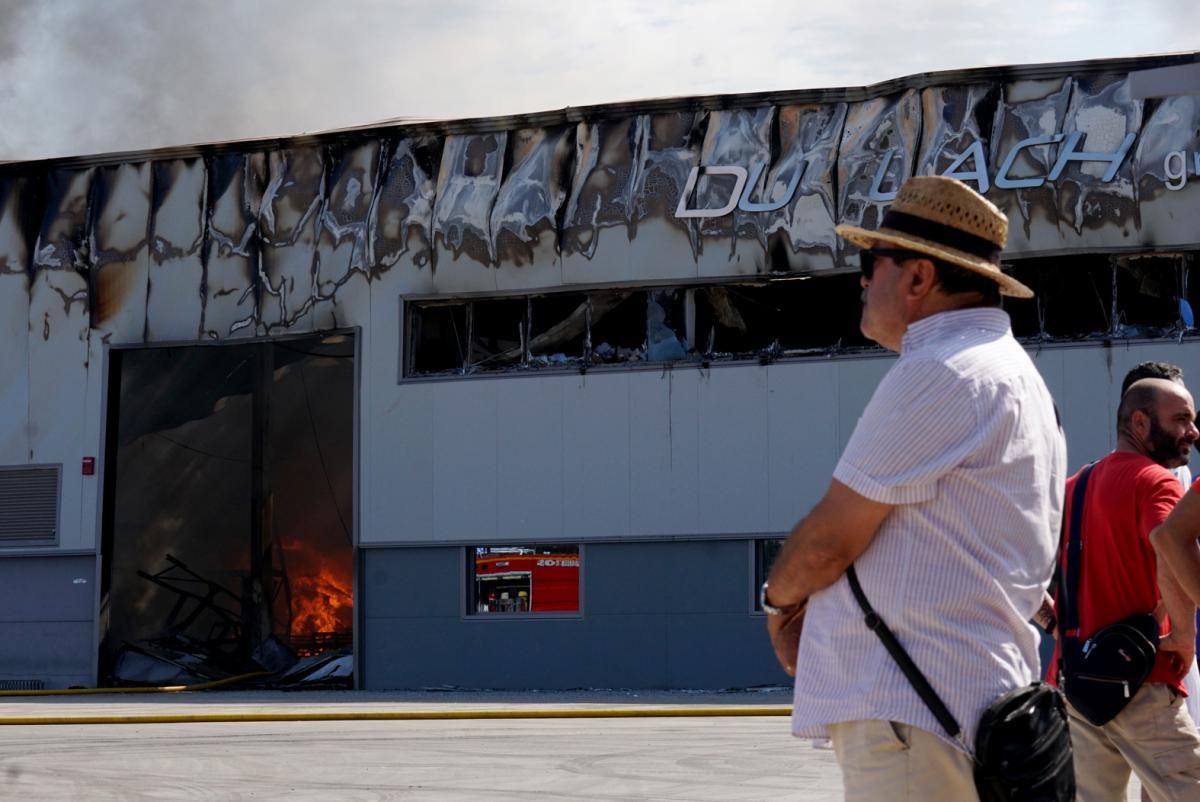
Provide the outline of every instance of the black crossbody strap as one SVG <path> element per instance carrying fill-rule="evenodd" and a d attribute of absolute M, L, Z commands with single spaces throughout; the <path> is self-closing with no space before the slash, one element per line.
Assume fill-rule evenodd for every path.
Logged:
<path fill-rule="evenodd" d="M 1096 463 L 1090 463 L 1082 469 L 1076 481 L 1071 498 L 1072 506 L 1071 513 L 1064 539 L 1067 553 L 1065 581 L 1060 584 L 1056 604 L 1056 612 L 1060 622 L 1062 640 L 1079 638 L 1079 619 L 1078 596 L 1082 542 L 1081 533 L 1081 525 L 1085 503 L 1086 488 L 1089 476 Z M 1060 647 L 1060 656 L 1070 650 Z"/>
<path fill-rule="evenodd" d="M 951 738 L 958 738 L 961 731 L 959 724 L 904 648 L 899 642 L 886 624 L 871 606 L 859 582 L 854 566 L 847 568 L 847 578 L 855 598 L 864 614 L 866 626 L 876 634 L 888 652 L 897 664 L 921 699 Z"/>

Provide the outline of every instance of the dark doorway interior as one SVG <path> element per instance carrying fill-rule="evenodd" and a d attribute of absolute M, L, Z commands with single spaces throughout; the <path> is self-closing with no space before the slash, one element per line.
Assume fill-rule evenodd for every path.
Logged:
<path fill-rule="evenodd" d="M 353 463 L 354 335 L 339 333 L 272 342 L 114 351 L 111 357 L 102 578 L 100 681 L 106 684 L 189 684 L 259 672 L 269 675 L 257 681 L 283 685 L 350 685 L 352 681 L 353 591 Z"/>

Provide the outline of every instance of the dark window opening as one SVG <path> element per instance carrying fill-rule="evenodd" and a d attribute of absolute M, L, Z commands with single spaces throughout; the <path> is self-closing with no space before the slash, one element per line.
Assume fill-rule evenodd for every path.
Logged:
<path fill-rule="evenodd" d="M 406 376 L 439 375 L 636 363 L 709 362 L 716 360 L 763 359 L 818 353 L 846 353 L 878 348 L 860 333 L 861 289 L 857 273 L 793 277 L 763 283 L 605 290 L 588 293 L 554 293 L 525 297 L 458 302 L 454 304 L 414 302 L 406 305 L 411 339 L 405 367 Z M 472 343 L 463 364 L 464 341 Z"/>
<path fill-rule="evenodd" d="M 469 365 L 471 370 L 491 370 L 516 366 L 523 362 L 528 332 L 528 302 L 524 298 L 476 301 L 471 304 Z"/>
<path fill-rule="evenodd" d="M 1120 337 L 1146 337 L 1167 336 L 1195 323 L 1185 323 L 1191 312 L 1189 296 L 1192 260 L 1182 256 L 1131 258 L 1116 261 L 1116 298 L 1119 311 L 1116 330 Z"/>
<path fill-rule="evenodd" d="M 642 361 L 645 355 L 647 324 L 647 299 L 645 291 L 609 291 L 591 295 L 591 362 L 604 364 Z"/>
<path fill-rule="evenodd" d="M 1013 266 L 1011 274 L 1035 292 L 1034 299 L 1003 299 L 1003 305 L 1012 320 L 1014 335 L 1024 340 L 1072 340 L 1109 337 L 1112 329 L 1113 270 L 1106 256 L 1085 256 L 1021 261 Z"/>
<path fill-rule="evenodd" d="M 467 365 L 468 304 L 463 303 L 458 304 L 422 307 L 420 314 L 412 316 L 412 335 L 408 363 L 421 373 L 439 373 L 451 371 L 462 371 Z"/>
<path fill-rule="evenodd" d="M 1087 339 L 1158 338 L 1184 335 L 1195 326 L 1193 311 L 1200 300 L 1200 279 L 1193 280 L 1197 261 L 1191 253 L 1114 257 L 1100 254 L 1025 260 L 1012 264 L 1009 272 L 1035 292 L 1034 300 L 1004 298 L 1004 307 L 1011 317 L 1014 335 L 1026 342 L 1065 341 Z"/>
<path fill-rule="evenodd" d="M 534 365 L 549 365 L 560 366 L 582 362 L 586 357 L 588 323 L 589 317 L 588 296 L 584 294 L 561 293 L 531 298 L 529 312 L 530 319 L 529 362 Z"/>
<path fill-rule="evenodd" d="M 578 613 L 580 609 L 580 549 L 578 544 L 546 544 L 534 546 L 508 546 L 476 547 L 468 549 L 468 589 L 467 610 L 470 615 L 551 613 Z"/>

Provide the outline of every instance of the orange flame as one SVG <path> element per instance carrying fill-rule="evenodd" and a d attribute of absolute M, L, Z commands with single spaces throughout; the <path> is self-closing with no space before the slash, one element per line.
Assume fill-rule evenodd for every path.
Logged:
<path fill-rule="evenodd" d="M 317 633 L 348 632 L 352 629 L 352 593 L 349 566 L 342 567 L 328 562 L 317 563 L 312 572 L 301 575 L 293 575 L 291 580 L 292 606 L 291 636 L 297 636 Z"/>

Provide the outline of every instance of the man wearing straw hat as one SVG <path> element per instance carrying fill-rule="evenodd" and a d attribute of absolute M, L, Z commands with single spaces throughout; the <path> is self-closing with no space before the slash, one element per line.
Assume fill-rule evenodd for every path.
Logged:
<path fill-rule="evenodd" d="M 970 755 L 981 714 L 996 698 L 1037 678 L 1039 635 L 1029 621 L 1041 603 L 1052 573 L 1063 502 L 1065 447 L 1050 394 L 1030 358 L 1013 337 L 1000 297 L 1030 298 L 1032 291 L 1000 270 L 1008 220 L 994 205 L 956 179 L 928 176 L 908 179 L 876 231 L 840 224 L 837 233 L 861 249 L 862 332 L 900 357 L 878 385 L 839 460 L 827 493 L 793 529 L 761 592 L 776 657 L 795 678 L 794 735 L 832 738 L 849 800 L 976 800 Z M 963 730 L 957 739 L 950 738 L 865 621 L 845 574 L 853 563 L 867 600 L 895 634 Z"/>

